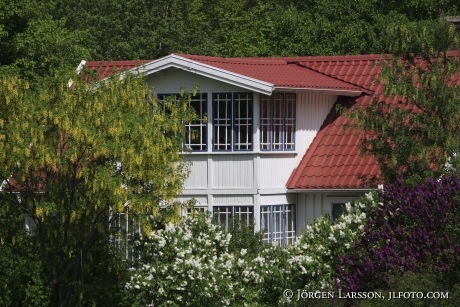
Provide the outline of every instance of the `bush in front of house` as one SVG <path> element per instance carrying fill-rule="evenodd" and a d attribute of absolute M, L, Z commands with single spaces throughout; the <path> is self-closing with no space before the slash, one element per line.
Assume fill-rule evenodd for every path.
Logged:
<path fill-rule="evenodd" d="M 338 276 L 336 270 L 336 266 L 339 262 L 340 258 L 352 250 L 354 243 L 364 235 L 364 228 L 370 213 L 379 203 L 376 192 L 370 192 L 356 202 L 346 204 L 345 212 L 333 222 L 327 215 L 315 220 L 311 225 L 308 225 L 302 236 L 294 246 L 290 248 L 289 269 L 291 270 L 290 274 L 295 280 L 300 289 L 302 289 L 313 292 L 318 291 L 334 291 L 337 281 Z"/>
<path fill-rule="evenodd" d="M 401 180 L 393 184 L 386 184 L 380 195 L 383 205 L 377 207 L 372 215 L 368 219 L 364 231 L 364 235 L 356 243 L 353 250 L 341 257 L 337 269 L 341 288 L 350 291 L 362 291 L 386 288 L 406 272 L 432 272 L 452 286 L 459 283 L 460 269 L 460 227 L 458 222 L 460 217 L 460 210 L 458 197 L 460 190 L 460 179 L 458 175 L 446 175 L 437 180 L 432 179 L 414 186 L 409 186 Z"/>
<path fill-rule="evenodd" d="M 263 244 L 259 235 L 248 235 L 247 231 L 233 230 L 238 240 L 232 242 L 232 234 L 222 230 L 220 226 L 211 223 L 207 217 L 199 215 L 193 218 L 187 218 L 178 223 L 165 223 L 164 228 L 154 230 L 152 234 L 141 239 L 139 243 L 140 257 L 139 266 L 132 273 L 131 280 L 126 284 L 125 299 L 127 305 L 132 306 L 160 305 L 173 306 L 257 306 L 276 305 L 288 280 L 286 270 L 288 251 L 274 246 Z"/>

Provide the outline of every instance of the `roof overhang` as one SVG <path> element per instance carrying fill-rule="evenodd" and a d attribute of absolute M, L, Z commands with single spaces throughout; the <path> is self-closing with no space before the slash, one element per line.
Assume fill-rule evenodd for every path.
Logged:
<path fill-rule="evenodd" d="M 350 189 L 345 188 L 341 189 L 342 188 L 337 188 L 309 189 L 302 189 L 304 188 L 296 189 L 297 188 L 291 189 L 287 189 L 288 194 L 289 193 L 300 193 L 298 192 L 305 193 L 328 192 L 339 192 L 356 193 L 369 192 L 369 191 L 378 189 L 378 187 L 374 187 L 376 188 L 348 188 Z"/>
<path fill-rule="evenodd" d="M 166 69 L 173 68 L 179 69 L 216 80 L 252 91 L 267 95 L 271 95 L 274 89 L 274 85 L 270 83 L 239 74 L 212 66 L 179 56 L 175 54 L 172 54 L 151 62 L 132 69 L 128 72 L 141 73 L 147 76 Z"/>
<path fill-rule="evenodd" d="M 311 92 L 325 94 L 341 96 L 357 97 L 361 95 L 363 91 L 344 90 L 334 89 L 312 88 L 303 88 L 281 87 L 276 87 L 273 89 L 278 90 L 286 91 L 299 92 Z"/>

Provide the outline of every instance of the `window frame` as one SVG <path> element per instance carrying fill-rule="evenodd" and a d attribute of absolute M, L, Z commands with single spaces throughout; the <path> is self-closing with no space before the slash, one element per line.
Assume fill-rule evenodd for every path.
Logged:
<path fill-rule="evenodd" d="M 212 216 L 214 220 L 218 222 L 221 227 L 226 231 L 231 231 L 235 217 L 239 217 L 239 221 L 241 221 L 241 216 L 246 214 L 247 219 L 244 225 L 241 222 L 240 227 L 248 227 L 255 223 L 254 206 L 250 206 L 238 205 L 234 206 L 230 205 L 226 206 L 213 206 Z M 222 225 L 220 217 L 222 208 L 227 211 L 221 213 L 228 215 L 225 220 L 225 225 Z M 239 209 L 245 209 L 244 211 L 240 211 Z"/>
<path fill-rule="evenodd" d="M 260 151 L 268 152 L 273 151 L 279 152 L 283 151 L 287 151 L 291 152 L 296 150 L 296 133 L 297 97 L 296 93 L 284 92 L 277 92 L 279 93 L 274 93 L 270 96 L 264 95 L 260 95 L 260 109 L 259 126 L 260 132 L 259 145 Z M 277 143 L 277 134 L 280 139 Z M 276 114 L 278 109 L 280 114 Z M 279 119 L 279 123 L 275 122 Z M 286 116 L 291 113 L 291 116 Z"/>
<path fill-rule="evenodd" d="M 262 234 L 263 241 L 270 244 L 278 245 L 284 248 L 285 247 L 294 244 L 296 240 L 296 204 L 278 204 L 276 205 L 264 205 L 260 207 L 260 231 Z M 269 224 L 265 226 L 267 218 Z M 275 219 L 279 217 L 279 222 Z"/>
<path fill-rule="evenodd" d="M 247 152 L 254 151 L 254 92 L 217 92 L 212 94 L 212 152 Z M 220 117 L 221 110 L 220 103 L 225 100 L 226 101 L 225 110 L 226 117 Z M 220 143 L 221 135 L 221 128 L 225 129 L 223 134 L 225 137 L 225 143 Z M 247 118 L 240 115 L 242 110 L 241 106 L 246 106 L 246 112 Z M 246 141 L 240 142 L 242 134 Z M 225 95 L 224 99 L 219 97 Z"/>
<path fill-rule="evenodd" d="M 142 218 L 137 214 L 130 212 L 129 206 L 126 206 L 123 212 L 111 213 L 109 227 L 110 232 L 111 230 L 110 240 L 114 247 L 120 251 L 123 260 L 128 262 L 133 267 L 139 259 L 139 253 L 135 246 L 135 241 L 142 237 L 143 233 L 142 225 L 140 219 Z"/>
<path fill-rule="evenodd" d="M 194 109 L 198 116 L 198 118 L 189 122 L 184 124 L 185 128 L 185 132 L 183 144 L 183 149 L 188 151 L 195 152 L 207 152 L 208 148 L 208 127 L 207 123 L 208 113 L 208 93 L 198 93 L 190 97 L 190 101 L 188 103 L 188 107 L 191 108 L 193 102 L 198 102 L 200 106 L 200 110 Z M 175 97 L 175 99 L 179 99 L 182 95 L 179 93 L 161 93 L 157 94 L 157 98 L 162 101 L 166 100 L 169 97 Z M 192 144 L 193 137 L 191 131 L 193 127 L 199 127 L 200 133 L 198 138 L 200 142 L 196 144 Z M 197 145 L 199 149 L 192 148 Z"/>

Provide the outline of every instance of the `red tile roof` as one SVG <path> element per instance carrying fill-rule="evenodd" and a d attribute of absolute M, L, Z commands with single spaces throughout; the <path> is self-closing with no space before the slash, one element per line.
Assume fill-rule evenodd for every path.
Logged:
<path fill-rule="evenodd" d="M 371 102 L 377 97 L 382 97 L 382 87 L 377 80 L 381 71 L 380 63 L 382 55 L 325 56 L 288 57 L 270 58 L 226 58 L 180 54 L 176 55 L 197 62 L 273 84 L 277 88 L 319 89 L 324 90 L 359 92 L 363 95 L 357 99 L 343 98 L 338 102 L 348 107 L 353 104 L 357 107 L 361 107 Z M 333 107 L 297 168 L 293 172 L 287 184 L 288 189 L 355 189 L 370 188 L 367 179 L 379 178 L 380 174 L 379 166 L 375 158 L 370 155 L 364 156 L 360 150 L 360 141 L 365 132 L 346 127 L 349 121 L 345 114 L 338 114 Z M 146 63 L 151 61 L 118 61 L 116 62 L 87 62 L 85 66 L 90 69 L 96 69 L 102 77 Z M 459 56 L 459 52 L 453 52 L 450 56 Z M 390 103 L 394 103 L 396 99 L 386 100 Z"/>
<path fill-rule="evenodd" d="M 380 179 L 380 169 L 377 160 L 371 155 L 363 155 L 360 150 L 361 138 L 364 133 L 355 129 L 348 127 L 350 122 L 345 114 L 338 115 L 334 107 L 329 114 L 297 168 L 292 174 L 286 186 L 291 189 L 354 189 L 371 188 L 369 182 Z M 350 105 L 354 103 L 352 100 L 347 102 L 337 102 L 343 105 Z"/>
<path fill-rule="evenodd" d="M 375 90 L 376 80 L 381 71 L 380 61 L 383 59 L 381 55 L 357 55 L 353 56 L 310 57 L 299 61 L 299 64 L 324 74 L 344 81 L 358 86 L 371 91 Z"/>
<path fill-rule="evenodd" d="M 113 75 L 136 67 L 153 61 L 151 60 L 126 60 L 124 61 L 86 61 L 83 68 L 85 71 L 96 72 L 96 79 L 103 79 Z"/>
<path fill-rule="evenodd" d="M 308 59 L 308 57 L 288 57 L 266 58 L 228 58 L 180 54 L 176 55 L 195 61 L 239 74 L 263 81 L 273 84 L 277 88 L 292 88 L 343 91 L 362 92 L 362 88 L 353 84 L 341 80 L 333 76 L 329 76 L 321 72 L 318 72 L 305 66 L 299 65 L 299 62 L 303 59 Z"/>

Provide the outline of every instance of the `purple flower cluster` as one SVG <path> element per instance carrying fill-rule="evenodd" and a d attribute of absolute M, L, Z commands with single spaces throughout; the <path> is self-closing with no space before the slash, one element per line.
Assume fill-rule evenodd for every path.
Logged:
<path fill-rule="evenodd" d="M 426 271 L 432 271 L 436 273 L 459 273 L 460 259 L 460 209 L 458 197 L 460 193 L 460 177 L 456 175 L 449 175 L 436 180 L 432 179 L 414 186 L 408 186 L 402 179 L 393 184 L 387 184 L 379 195 L 382 204 L 369 214 L 363 239 L 357 242 L 353 251 L 341 257 L 337 269 L 340 282 L 338 286 L 345 290 L 356 291 L 380 288 L 390 283 L 393 277 L 400 276 L 402 272 L 409 271 L 417 272 Z"/>

